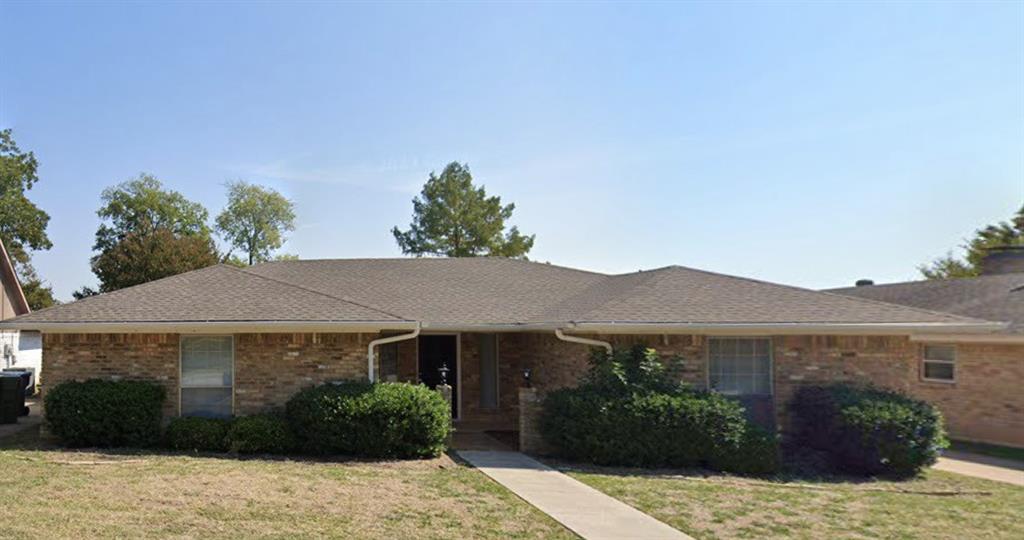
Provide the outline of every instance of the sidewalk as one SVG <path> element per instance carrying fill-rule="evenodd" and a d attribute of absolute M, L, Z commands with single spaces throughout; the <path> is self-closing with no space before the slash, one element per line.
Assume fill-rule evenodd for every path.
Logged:
<path fill-rule="evenodd" d="M 538 462 L 519 452 L 484 451 L 459 450 L 458 455 L 491 478 L 585 539 L 589 540 L 636 539 L 690 539 L 691 537 L 640 511 Z"/>
<path fill-rule="evenodd" d="M 19 417 L 17 423 L 11 424 L 0 424 L 0 438 L 15 434 L 41 424 L 43 419 L 42 414 L 42 404 L 40 400 L 36 399 L 31 399 L 26 401 L 26 405 L 30 406 L 30 416 Z"/>
<path fill-rule="evenodd" d="M 1017 461 L 958 451 L 946 451 L 933 467 L 934 469 L 1017 485 L 1024 486 L 1024 463 Z"/>

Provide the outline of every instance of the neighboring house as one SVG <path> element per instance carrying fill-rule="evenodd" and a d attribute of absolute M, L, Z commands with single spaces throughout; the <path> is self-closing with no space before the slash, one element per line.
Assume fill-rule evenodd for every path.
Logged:
<path fill-rule="evenodd" d="M 1024 246 L 997 248 L 982 263 L 982 275 L 978 277 L 875 285 L 866 279 L 856 287 L 831 290 L 840 294 L 982 319 L 1007 321 L 1010 325 L 993 335 L 950 335 L 926 340 L 916 375 L 906 387 L 909 392 L 941 407 L 953 437 L 1019 446 L 1024 446 Z"/>
<path fill-rule="evenodd" d="M 41 367 L 41 336 L 39 332 L 28 330 L 24 331 L 4 329 L 0 331 L 0 369 L 27 369 L 34 372 L 35 380 L 38 381 Z M 0 240 L 0 321 L 31 313 L 15 270 L 4 245 Z"/>
<path fill-rule="evenodd" d="M 453 413 L 460 429 L 514 430 L 520 421 L 520 392 L 524 371 L 529 369 L 533 386 L 542 391 L 579 383 L 593 346 L 644 344 L 657 349 L 682 381 L 742 398 L 756 411 L 774 413 L 786 425 L 786 404 L 800 385 L 846 380 L 887 380 L 904 387 L 915 377 L 925 341 L 1000 332 L 1005 324 L 756 281 L 675 266 L 621 275 L 610 275 L 499 257 L 281 261 L 241 268 L 219 265 L 47 309 L 0 323 L 0 327 L 43 332 L 44 389 L 62 381 L 97 377 L 157 380 L 170 391 L 165 414 L 223 415 L 252 413 L 279 406 L 304 387 L 340 379 L 421 381 L 434 386 L 444 376 L 454 388 Z"/>

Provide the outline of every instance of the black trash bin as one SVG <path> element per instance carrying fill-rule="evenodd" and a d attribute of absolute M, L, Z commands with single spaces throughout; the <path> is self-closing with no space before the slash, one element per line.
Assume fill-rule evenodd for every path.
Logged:
<path fill-rule="evenodd" d="M 6 368 L 2 370 L 2 372 L 22 376 L 24 383 L 24 391 L 26 398 L 35 394 L 35 387 L 34 372 L 26 368 Z"/>
<path fill-rule="evenodd" d="M 17 373 L 0 373 L 0 424 L 11 424 L 17 422 L 18 417 L 22 415 L 25 408 L 25 381 L 21 374 Z"/>

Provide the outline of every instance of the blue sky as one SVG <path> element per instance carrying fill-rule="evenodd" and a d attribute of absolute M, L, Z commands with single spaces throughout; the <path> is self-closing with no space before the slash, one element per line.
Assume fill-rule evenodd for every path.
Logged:
<path fill-rule="evenodd" d="M 982 224 L 1009 217 L 1024 200 L 1024 3 L 883 3 L 477 4 L 104 4 L 20 3 L 0 2 L 0 126 L 14 128 L 18 144 L 38 154 L 41 180 L 30 197 L 51 214 L 52 250 L 35 255 L 37 267 L 63 300 L 81 285 L 96 283 L 88 267 L 101 189 L 146 171 L 217 213 L 224 204 L 224 181 L 240 178 L 273 186 L 296 202 L 299 226 L 284 249 L 305 258 L 398 256 L 389 228 L 408 225 L 412 198 L 430 172 L 453 160 L 468 162 L 478 182 L 518 206 L 512 222 L 538 238 L 530 258 L 613 273 L 677 264 L 814 288 L 846 285 L 863 276 L 882 281 L 914 279 L 916 265 L 944 253 Z"/>

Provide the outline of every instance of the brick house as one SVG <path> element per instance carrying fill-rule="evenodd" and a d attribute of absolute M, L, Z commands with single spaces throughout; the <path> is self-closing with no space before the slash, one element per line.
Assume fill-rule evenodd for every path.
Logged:
<path fill-rule="evenodd" d="M 424 258 L 287 261 L 267 263 L 243 269 L 219 265 L 44 310 L 2 323 L 0 327 L 41 330 L 46 388 L 65 380 L 99 377 L 157 380 L 169 390 L 166 414 L 228 415 L 253 413 L 280 405 L 301 388 L 338 379 L 417 381 L 436 386 L 443 378 L 454 388 L 453 415 L 460 430 L 515 430 L 521 423 L 520 389 L 527 369 L 536 392 L 575 384 L 586 369 L 590 348 L 643 343 L 671 362 L 674 375 L 693 385 L 737 396 L 754 411 L 786 424 L 785 405 L 799 385 L 842 380 L 874 381 L 905 389 L 915 378 L 927 342 L 953 336 L 987 336 L 1004 330 L 1003 323 L 762 282 L 675 266 L 621 275 L 609 275 L 532 262 L 494 258 Z M 981 369 L 1021 360 L 994 356 Z M 977 389 L 975 399 L 986 399 L 987 389 Z"/>
<path fill-rule="evenodd" d="M 951 433 L 958 438 L 1024 447 L 1024 246 L 993 248 L 982 262 L 982 273 L 978 277 L 876 285 L 868 280 L 858 282 L 858 286 L 830 291 L 839 294 L 990 320 L 1007 321 L 1009 325 L 994 334 L 936 336 L 922 340 L 922 360 L 916 372 L 899 385 L 907 392 L 937 405 L 943 412 Z M 893 384 L 898 382 L 880 379 L 880 383 Z"/>

